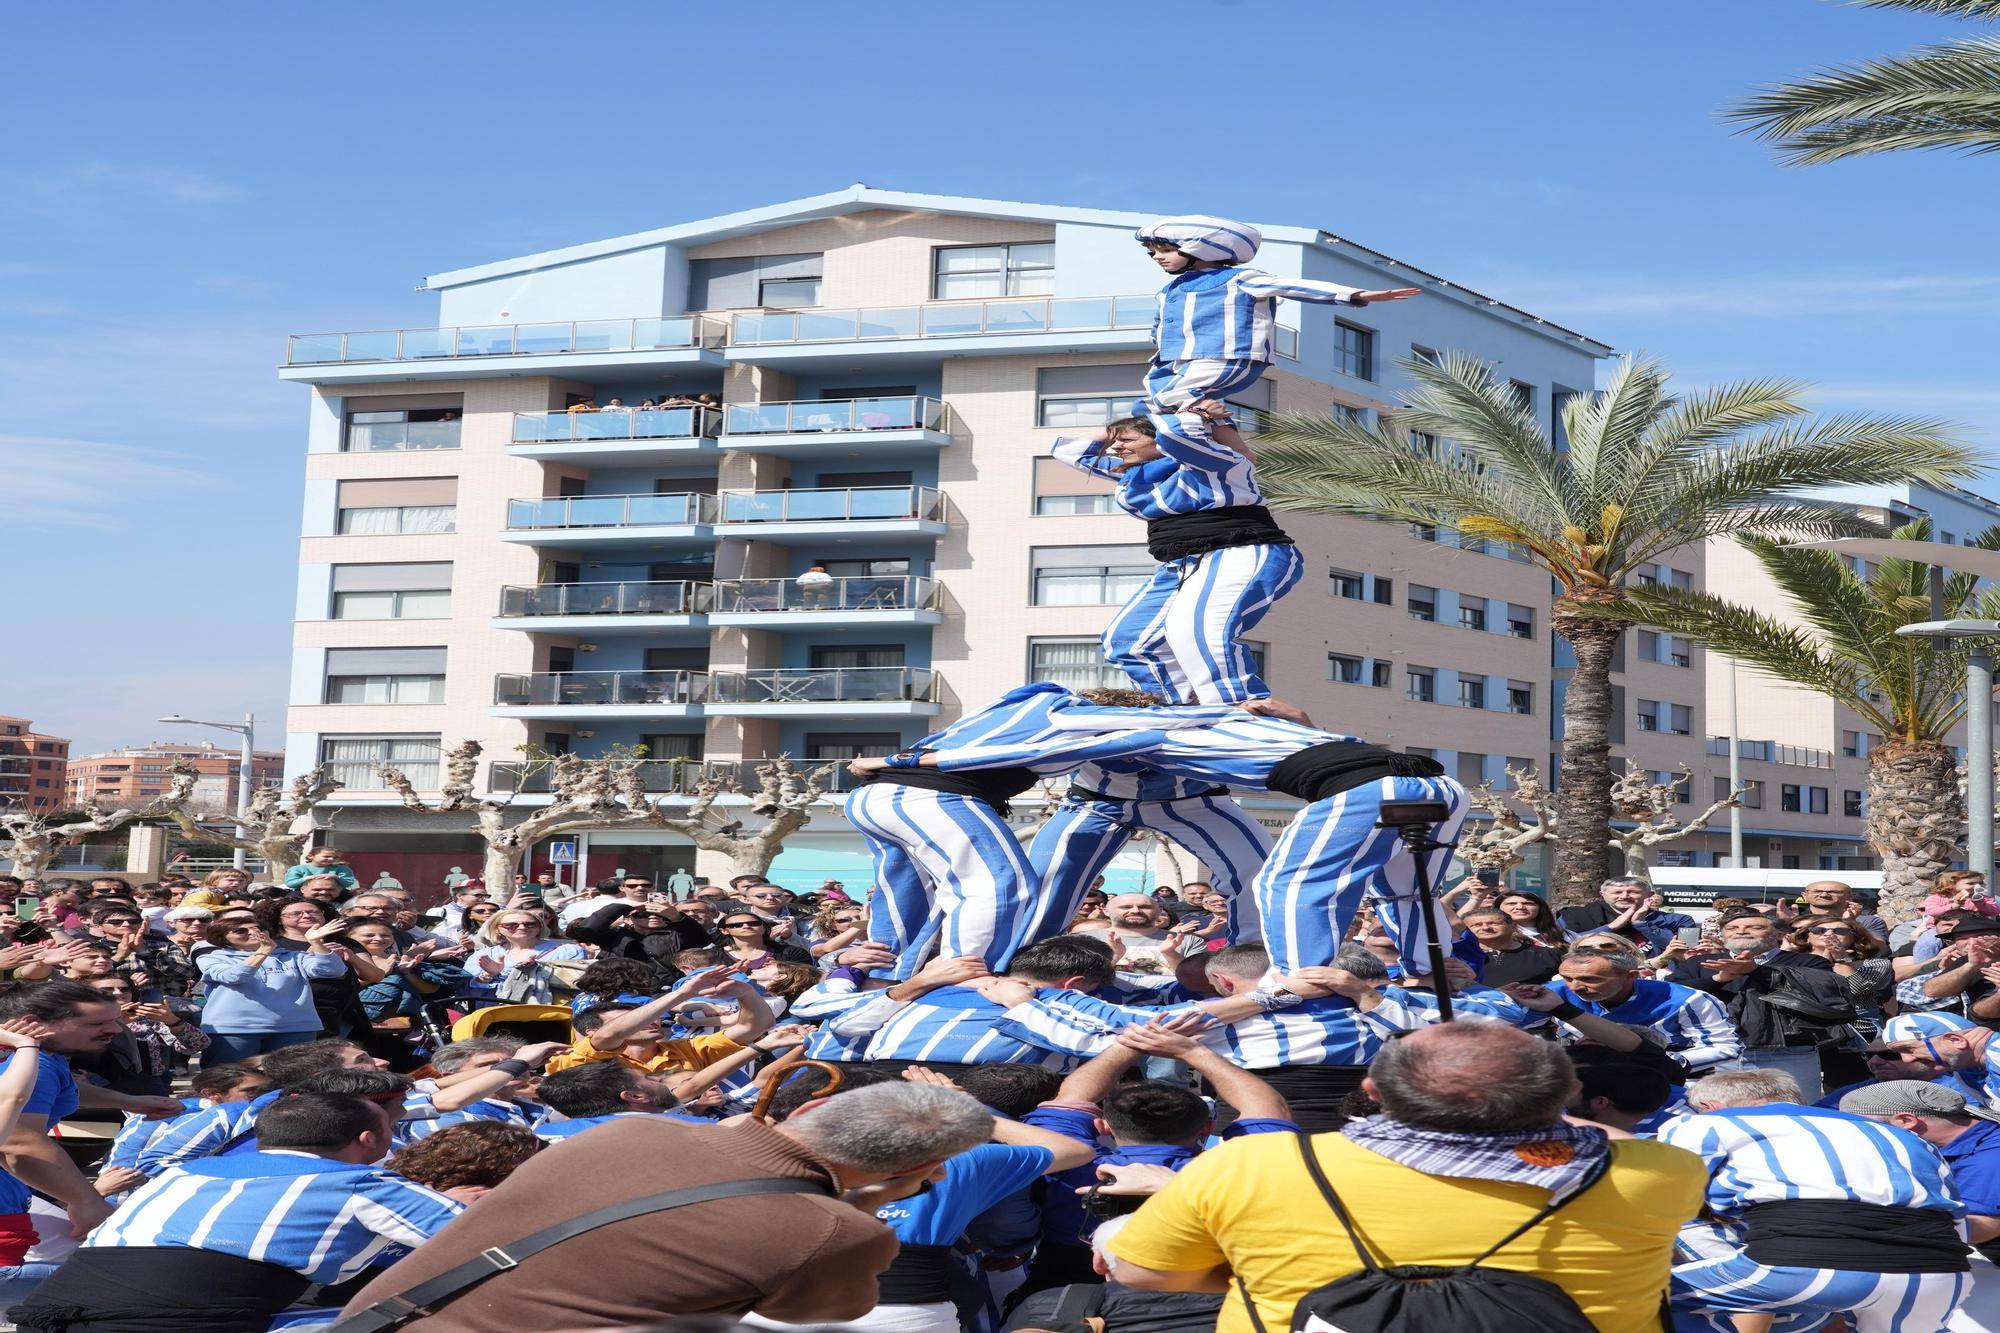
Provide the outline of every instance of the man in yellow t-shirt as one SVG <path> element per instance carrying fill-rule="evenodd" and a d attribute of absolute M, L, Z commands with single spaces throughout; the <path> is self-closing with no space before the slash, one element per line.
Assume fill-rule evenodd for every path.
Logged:
<path fill-rule="evenodd" d="M 1562 1049 L 1495 1022 L 1471 1019 L 1426 1028 L 1383 1049 L 1363 1085 L 1385 1110 L 1345 1132 L 1314 1135 L 1307 1142 L 1378 1263 L 1453 1266 L 1469 1262 L 1548 1203 L 1553 1186 L 1533 1183 L 1545 1162 L 1557 1181 L 1564 1161 L 1603 1151 L 1587 1131 L 1563 1125 L 1559 1115 L 1577 1081 Z M 1118 1282 L 1158 1291 L 1227 1291 L 1217 1333 L 1255 1333 L 1233 1279 L 1244 1279 L 1266 1331 L 1290 1329 L 1295 1305 L 1307 1292 L 1360 1269 L 1346 1232 L 1314 1186 L 1293 1136 L 1259 1135 L 1238 1140 L 1201 1155 L 1147 1202 L 1108 1244 Z M 1701 1207 L 1707 1175 L 1699 1157 L 1645 1140 L 1610 1142 L 1609 1165 L 1601 1177 L 1532 1231 L 1485 1261 L 1484 1266 L 1534 1275 L 1559 1285 L 1602 1333 L 1657 1333 L 1676 1233 Z M 1383 1154 L 1422 1152 L 1427 1163 L 1451 1162 L 1423 1170 Z"/>
<path fill-rule="evenodd" d="M 547 1067 L 550 1074 L 596 1061 L 617 1059 L 642 1072 L 701 1069 L 744 1049 L 768 1031 L 775 1018 L 756 989 L 718 969 L 693 976 L 674 989 L 642 1005 L 606 1004 L 583 1010 L 573 1020 L 574 1039 L 569 1051 L 554 1056 Z M 691 1000 L 704 997 L 737 1001 L 736 1019 L 717 1033 L 682 1039 L 664 1038 L 660 1022 L 668 1011 Z"/>

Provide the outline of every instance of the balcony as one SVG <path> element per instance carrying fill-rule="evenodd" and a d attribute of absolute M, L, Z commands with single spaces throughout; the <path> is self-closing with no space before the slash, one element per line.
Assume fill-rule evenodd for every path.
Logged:
<path fill-rule="evenodd" d="M 944 495 L 936 489 L 917 485 L 855 488 L 760 491 L 727 491 L 720 493 L 716 535 L 791 544 L 815 544 L 832 538 L 893 537 L 942 537 L 947 531 Z"/>
<path fill-rule="evenodd" d="M 494 376 L 525 373 L 555 373 L 584 366 L 607 368 L 690 364 L 719 366 L 727 326 L 703 315 L 290 335 L 282 378 L 312 382 Z"/>
<path fill-rule="evenodd" d="M 499 611 L 492 624 L 495 628 L 536 631 L 616 633 L 651 633 L 660 629 L 701 628 L 713 597 L 712 584 L 678 581 L 674 582 L 606 582 L 503 587 Z"/>
<path fill-rule="evenodd" d="M 801 586 L 793 579 L 725 580 L 714 583 L 709 625 L 747 625 L 779 631 L 841 625 L 936 624 L 943 622 L 939 585 L 929 577 L 854 577 L 837 578 L 826 584 Z"/>
<path fill-rule="evenodd" d="M 494 705 L 489 711 L 492 716 L 553 719 L 558 718 L 693 717 L 710 690 L 710 676 L 705 672 L 680 670 L 660 671 L 627 671 L 583 672 L 576 671 L 495 676 Z"/>
<path fill-rule="evenodd" d="M 748 449 L 795 457 L 860 457 L 907 450 L 934 450 L 950 443 L 946 404 L 932 397 L 901 397 L 792 401 L 737 405 L 726 407 L 721 446 L 725 449 Z"/>
<path fill-rule="evenodd" d="M 727 358 L 766 364 L 808 363 L 836 356 L 851 360 L 930 359 L 949 354 L 1011 355 L 1094 350 L 1136 350 L 1150 346 L 1156 296 L 1155 295 L 1069 298 L 1023 298 L 936 302 L 896 307 L 752 312 L 733 315 Z"/>
<path fill-rule="evenodd" d="M 939 678 L 928 668 L 896 666 L 824 669 L 786 669 L 715 673 L 710 680 L 706 715 L 717 716 L 762 717 L 933 716 L 939 712 Z"/>
<path fill-rule="evenodd" d="M 593 465 L 614 465 L 712 450 L 721 426 L 720 413 L 694 406 L 651 409 L 617 409 L 582 412 L 516 413 L 509 456 Z"/>
<path fill-rule="evenodd" d="M 504 541 L 572 547 L 641 544 L 665 540 L 707 539 L 712 536 L 717 506 L 716 497 L 703 494 L 623 494 L 512 500 L 508 504 L 507 527 L 500 535 Z"/>
<path fill-rule="evenodd" d="M 759 760 L 715 760 L 665 759 L 640 761 L 637 766 L 643 789 L 650 794 L 691 795 L 699 783 L 711 779 L 734 782 L 746 793 L 757 790 Z M 489 765 L 488 790 L 497 794 L 547 795 L 552 791 L 552 765 L 496 762 Z M 848 792 L 861 783 L 847 772 L 844 760 L 794 760 L 799 769 L 810 772 L 831 768 L 819 780 L 829 795 Z M 728 804 L 732 798 L 724 796 L 721 803 Z"/>

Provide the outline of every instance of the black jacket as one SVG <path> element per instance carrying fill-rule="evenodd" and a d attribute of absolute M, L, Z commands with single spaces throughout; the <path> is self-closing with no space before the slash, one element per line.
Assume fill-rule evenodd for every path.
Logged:
<path fill-rule="evenodd" d="M 1730 1019 L 1737 1026 L 1747 1046 L 1785 1045 L 1785 1037 L 1776 1015 L 1762 998 L 1782 981 L 1834 1010 L 1852 1006 L 1846 979 L 1833 972 L 1830 962 L 1812 954 L 1781 950 L 1744 977 L 1721 982 L 1700 963 L 1730 956 L 1713 950 L 1678 962 L 1667 980 L 1717 996 L 1725 1002 Z"/>
<path fill-rule="evenodd" d="M 599 947 L 602 955 L 649 963 L 662 972 L 663 980 L 672 981 L 680 975 L 672 965 L 672 957 L 684 949 L 706 947 L 713 943 L 705 928 L 688 918 L 670 919 L 662 931 L 644 932 L 612 923 L 633 910 L 633 904 L 620 900 L 572 924 L 568 933 L 572 939 Z"/>

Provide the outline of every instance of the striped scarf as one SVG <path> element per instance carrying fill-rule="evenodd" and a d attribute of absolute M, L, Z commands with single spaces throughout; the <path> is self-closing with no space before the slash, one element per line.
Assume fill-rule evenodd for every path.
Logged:
<path fill-rule="evenodd" d="M 1371 1152 L 1425 1174 L 1537 1186 L 1549 1190 L 1553 1202 L 1561 1200 L 1596 1177 L 1609 1154 L 1609 1137 L 1600 1129 L 1560 1121 L 1544 1128 L 1498 1133 L 1464 1133 L 1418 1128 L 1379 1114 L 1349 1122 L 1342 1131 L 1347 1139 Z"/>

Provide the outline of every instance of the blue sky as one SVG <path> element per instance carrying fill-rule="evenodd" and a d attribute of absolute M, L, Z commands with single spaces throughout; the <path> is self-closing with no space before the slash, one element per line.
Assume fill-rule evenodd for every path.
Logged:
<path fill-rule="evenodd" d="M 37 128 L 0 146 L 0 464 L 17 553 L 1 706 L 95 749 L 153 738 L 162 712 L 229 717 L 255 708 L 273 741 L 281 731 L 306 394 L 273 378 L 286 332 L 429 325 L 436 307 L 412 290 L 425 273 L 862 183 L 878 187 L 1318 225 L 1667 363 L 1695 382 L 1766 373 L 1810 378 L 1826 409 L 1944 414 L 2000 442 L 2000 388 L 1989 375 L 2000 266 L 1990 255 L 2000 162 L 1924 155 L 1794 171 L 1720 124 L 1717 108 L 1755 83 L 1955 35 L 1959 24 L 1808 0 L 1337 0 L 1241 0 L 1162 7 L 1035 0 L 971 7 L 883 0 L 845 9 L 787 0 L 732 4 L 358 3 L 346 5 L 32 6 L 13 12 L 0 115 Z"/>

